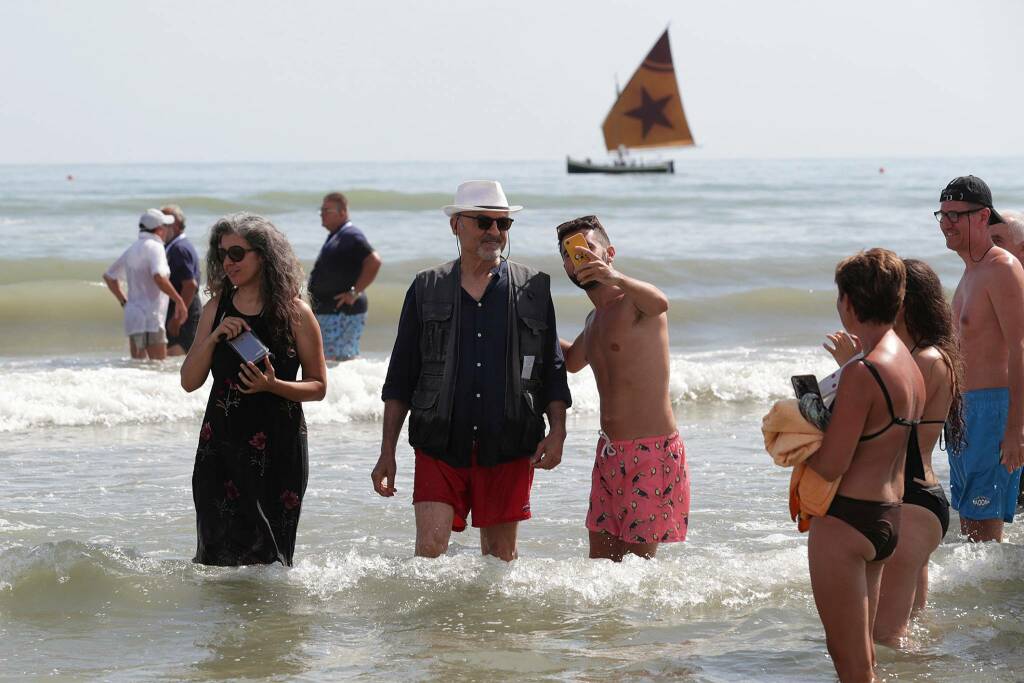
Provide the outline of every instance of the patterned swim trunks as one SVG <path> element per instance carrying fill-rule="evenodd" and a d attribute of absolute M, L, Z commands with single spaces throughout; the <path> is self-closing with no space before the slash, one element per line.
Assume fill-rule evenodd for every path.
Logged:
<path fill-rule="evenodd" d="M 612 442 L 602 433 L 597 448 L 586 526 L 590 531 L 607 533 L 627 543 L 643 543 L 684 541 L 687 533 L 690 498 L 690 486 L 683 442 L 677 432 L 666 436 Z"/>
<path fill-rule="evenodd" d="M 352 314 L 338 313 L 334 314 L 316 314 L 316 318 L 320 326 L 324 350 L 324 355 L 327 360 L 347 360 L 357 357 L 360 352 L 359 342 L 365 325 L 366 313 Z"/>

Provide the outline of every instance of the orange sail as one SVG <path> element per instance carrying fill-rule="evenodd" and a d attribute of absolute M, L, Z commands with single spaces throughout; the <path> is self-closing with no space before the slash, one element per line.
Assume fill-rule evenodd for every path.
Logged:
<path fill-rule="evenodd" d="M 674 70 L 667 28 L 627 84 L 608 114 L 602 126 L 606 147 L 610 151 L 623 146 L 627 148 L 641 148 L 695 145 L 685 116 Z"/>

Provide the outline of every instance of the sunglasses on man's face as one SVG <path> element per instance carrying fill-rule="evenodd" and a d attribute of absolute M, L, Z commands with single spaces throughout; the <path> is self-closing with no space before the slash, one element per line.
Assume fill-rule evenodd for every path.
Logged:
<path fill-rule="evenodd" d="M 234 262 L 241 262 L 245 257 L 248 252 L 256 251 L 256 249 L 246 249 L 238 245 L 232 246 L 227 249 L 222 248 L 218 248 L 217 253 L 219 259 L 222 263 L 226 258 L 230 258 Z"/>
<path fill-rule="evenodd" d="M 484 231 L 489 230 L 492 224 L 496 224 L 499 231 L 504 232 L 509 230 L 514 220 L 508 216 L 496 218 L 484 215 L 477 216 L 461 216 L 464 218 L 475 220 L 478 228 Z"/>

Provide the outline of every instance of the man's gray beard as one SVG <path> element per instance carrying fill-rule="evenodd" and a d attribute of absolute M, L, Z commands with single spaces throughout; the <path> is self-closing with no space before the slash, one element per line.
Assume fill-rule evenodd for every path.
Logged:
<path fill-rule="evenodd" d="M 493 250 L 481 244 L 477 251 L 478 257 L 482 260 L 492 260 L 496 259 L 501 255 L 502 249 L 500 243 L 494 242 L 492 243 L 488 243 L 488 246 L 493 244 L 495 248 Z"/>

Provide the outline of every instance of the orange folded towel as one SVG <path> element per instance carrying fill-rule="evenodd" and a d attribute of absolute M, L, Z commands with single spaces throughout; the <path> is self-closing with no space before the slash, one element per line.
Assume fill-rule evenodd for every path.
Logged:
<path fill-rule="evenodd" d="M 787 399 L 776 402 L 762 421 L 762 430 L 765 448 L 778 466 L 791 467 L 801 463 L 818 450 L 823 439 L 823 432 L 803 418 L 799 410 L 799 402 L 795 399 Z"/>
<path fill-rule="evenodd" d="M 806 532 L 809 528 L 811 516 L 825 516 L 837 491 L 841 478 L 829 483 L 806 464 L 806 460 L 820 448 L 824 434 L 800 415 L 798 400 L 793 399 L 776 401 L 762 421 L 762 431 L 766 450 L 778 466 L 793 467 L 789 489 L 789 509 L 792 520 L 797 521 L 799 531 Z"/>
<path fill-rule="evenodd" d="M 806 532 L 809 528 L 811 516 L 825 516 L 839 488 L 841 477 L 831 482 L 827 481 L 805 463 L 799 463 L 792 471 L 789 489 L 789 509 L 792 520 L 797 522 L 799 532 Z"/>

